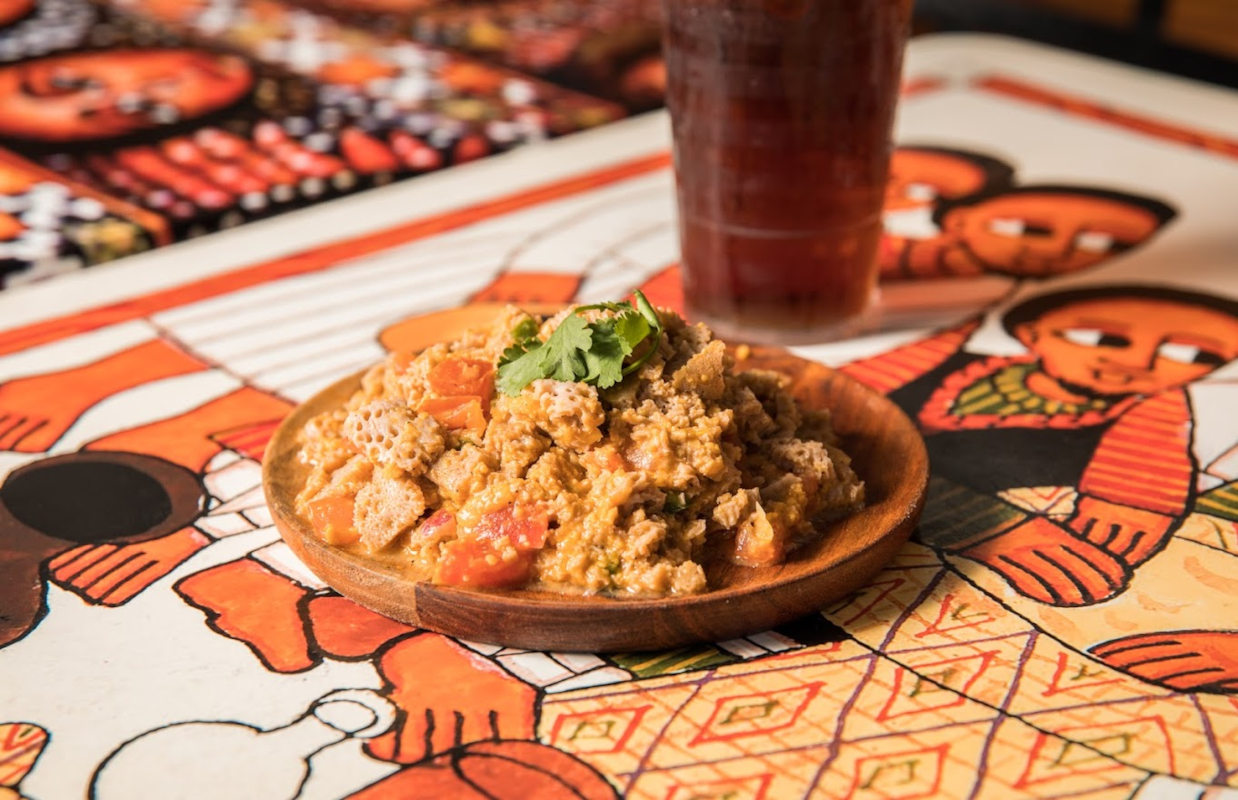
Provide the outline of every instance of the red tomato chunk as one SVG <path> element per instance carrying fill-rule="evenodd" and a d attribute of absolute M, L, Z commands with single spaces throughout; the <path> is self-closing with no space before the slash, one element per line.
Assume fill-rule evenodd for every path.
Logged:
<path fill-rule="evenodd" d="M 440 536 L 449 537 L 455 535 L 456 521 L 452 513 L 444 509 L 440 509 L 423 521 L 413 533 L 413 539 L 428 539 Z"/>
<path fill-rule="evenodd" d="M 545 544 L 548 531 L 548 519 L 544 512 L 518 514 L 513 505 L 485 515 L 473 531 L 446 545 L 434 579 L 438 583 L 486 588 L 511 588 L 520 586 L 529 579 L 537 553 Z"/>

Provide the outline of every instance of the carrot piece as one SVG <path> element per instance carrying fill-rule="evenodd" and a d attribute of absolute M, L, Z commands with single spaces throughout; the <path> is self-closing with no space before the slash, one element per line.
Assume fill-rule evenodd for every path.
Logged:
<path fill-rule="evenodd" d="M 311 524 L 326 544 L 337 546 L 351 545 L 359 540 L 359 534 L 354 525 L 354 498 L 339 495 L 318 498 L 309 503 L 307 511 Z"/>
<path fill-rule="evenodd" d="M 587 451 L 581 455 L 581 461 L 587 466 L 592 467 L 601 472 L 616 472 L 627 468 L 627 464 L 624 458 L 614 446 L 609 444 L 604 444 Z"/>
<path fill-rule="evenodd" d="M 425 399 L 420 406 L 420 410 L 431 415 L 446 428 L 454 430 L 464 429 L 480 433 L 486 429 L 487 421 L 481 398 L 476 396 L 448 396 Z"/>
<path fill-rule="evenodd" d="M 494 366 L 489 362 L 473 359 L 452 357 L 441 362 L 431 369 L 428 376 L 428 384 L 435 394 L 443 397 L 472 395 L 482 398 L 484 405 L 488 406 L 488 401 L 494 390 Z"/>

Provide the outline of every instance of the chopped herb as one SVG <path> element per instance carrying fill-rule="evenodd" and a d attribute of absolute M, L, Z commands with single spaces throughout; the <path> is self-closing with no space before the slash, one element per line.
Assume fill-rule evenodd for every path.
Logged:
<path fill-rule="evenodd" d="M 503 394 L 516 395 L 533 381 L 542 378 L 589 383 L 603 389 L 611 387 L 642 366 L 655 353 L 662 328 L 661 321 L 653 307 L 640 291 L 635 291 L 636 307 L 628 302 L 595 304 L 581 307 L 563 320 L 552 334 L 543 342 L 536 338 L 537 324 L 532 319 L 523 321 L 513 330 L 514 344 L 506 349 L 499 358 L 497 386 Z M 587 323 L 579 314 L 588 310 L 607 310 L 614 315 Z M 623 363 L 642 343 L 646 343 L 645 352 L 629 364 Z"/>
<path fill-rule="evenodd" d="M 684 492 L 667 492 L 663 507 L 663 512 L 669 514 L 675 514 L 687 509 L 687 502 Z"/>
<path fill-rule="evenodd" d="M 536 340 L 539 328 L 537 321 L 531 317 L 527 317 L 516 325 L 512 332 L 514 340 L 517 345 L 526 345 Z"/>
<path fill-rule="evenodd" d="M 623 379 L 623 360 L 631 351 L 630 347 L 616 332 L 613 326 L 600 321 L 591 325 L 592 331 L 591 345 L 584 355 L 588 371 L 582 380 L 602 388 L 615 385 Z"/>

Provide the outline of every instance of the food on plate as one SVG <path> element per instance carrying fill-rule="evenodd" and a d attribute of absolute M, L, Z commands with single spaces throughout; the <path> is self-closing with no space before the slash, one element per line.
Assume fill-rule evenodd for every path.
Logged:
<path fill-rule="evenodd" d="M 737 369 L 737 358 L 701 324 L 690 325 L 671 311 L 653 309 L 639 292 L 631 302 L 576 306 L 545 318 L 508 305 L 490 325 L 416 353 L 395 353 L 363 375 L 360 387 L 342 407 L 314 417 L 299 434 L 301 461 L 308 471 L 296 508 L 327 544 L 398 565 L 413 579 L 478 588 L 534 588 L 562 592 L 641 597 L 696 594 L 709 590 L 706 565 L 719 560 L 757 567 L 780 563 L 800 544 L 820 535 L 821 522 L 855 511 L 863 505 L 864 486 L 838 445 L 827 410 L 801 408 L 780 372 Z"/>

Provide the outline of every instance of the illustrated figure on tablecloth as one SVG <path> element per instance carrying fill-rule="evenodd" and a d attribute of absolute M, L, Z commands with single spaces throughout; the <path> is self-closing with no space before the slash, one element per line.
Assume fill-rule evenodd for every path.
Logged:
<path fill-rule="evenodd" d="M 513 792 L 544 774 L 577 775 L 572 786 L 590 797 L 614 794 L 605 781 L 570 755 L 535 739 L 541 690 L 464 645 L 387 620 L 329 592 L 298 567 L 269 554 L 278 544 L 223 563 L 185 564 L 229 532 L 216 530 L 203 521 L 240 501 L 205 494 L 198 485 L 192 504 L 202 515 L 175 513 L 158 524 L 112 537 L 101 529 L 88 537 L 38 536 L 47 546 L 25 561 L 29 578 L 8 587 L 30 613 L 0 626 L 0 646 L 24 637 L 42 616 L 45 579 L 95 606 L 121 606 L 151 588 L 164 589 L 159 580 L 185 565 L 168 595 L 202 611 L 210 628 L 246 646 L 270 672 L 290 674 L 311 670 L 328 660 L 372 663 L 399 711 L 394 729 L 367 742 L 366 751 L 380 762 L 410 767 L 365 790 L 373 797 L 447 779 L 500 758 L 528 765 L 526 780 L 510 787 Z M 39 495 L 36 478 L 96 456 L 103 462 L 136 458 L 138 471 L 150 473 L 160 461 L 178 474 L 209 476 L 220 456 L 240 456 L 238 466 L 255 466 L 268 436 L 291 406 L 188 354 L 179 343 L 161 337 L 120 335 L 120 330 L 96 334 L 119 344 L 37 362 L 46 371 L 14 375 L 0 383 L 0 449 L 37 459 L 0 480 L 0 493 Z M 15 525 L 0 519 L 0 551 L 23 547 L 38 519 Z M 568 299 L 581 280 L 567 274 L 551 288 L 551 300 Z M 158 412 L 129 394 L 165 386 Z M 513 282 L 500 299 L 519 300 L 518 291 L 546 284 L 535 278 Z M 185 398 L 183 412 L 167 407 L 168 390 L 174 383 Z M 106 406 L 111 417 L 103 428 L 91 423 Z M 469 693 L 458 692 L 460 675 L 469 675 Z M 384 337 L 389 347 L 410 346 L 399 338 Z M 427 323 L 436 337 L 443 334 L 433 321 Z"/>
<path fill-rule="evenodd" d="M 1192 452 L 1192 409 L 1188 386 L 1238 359 L 1238 301 L 1153 286 L 1106 286 L 1036 295 L 1002 314 L 1003 328 L 1028 351 L 1023 356 L 981 356 L 966 349 L 979 324 L 975 321 L 843 368 L 845 372 L 886 393 L 912 415 L 926 436 L 932 467 L 930 497 L 919 533 L 921 540 L 947 553 L 988 567 L 1024 598 L 1061 609 L 1099 606 L 1125 593 L 1142 566 L 1166 548 L 1188 514 L 1202 502 L 1226 508 L 1234 501 L 1232 487 L 1223 486 L 1198 497 L 1199 470 Z M 1146 631 L 1110 641 L 1089 641 L 1092 653 L 1112 666 L 1177 689 L 1238 693 L 1238 632 L 1215 615 L 1216 603 L 1211 613 L 1201 604 L 1198 629 Z M 1037 511 L 1027 493 L 1055 496 L 1058 504 L 1052 512 Z M 1215 558 L 1216 569 L 1233 569 L 1232 556 Z"/>
<path fill-rule="evenodd" d="M 1155 198 L 1093 186 L 1057 185 L 1016 185 L 1015 167 L 993 155 L 957 148 L 910 144 L 897 147 L 892 155 L 883 211 L 884 230 L 878 254 L 880 281 L 887 285 L 920 280 L 989 277 L 1015 279 L 1041 279 L 1090 269 L 1148 241 L 1176 216 L 1175 209 Z M 672 263 L 639 287 L 655 303 L 684 311 L 679 265 Z M 988 301 L 995 301 L 1006 289 L 999 289 Z"/>
<path fill-rule="evenodd" d="M 891 158 L 883 208 L 884 239 L 888 242 L 937 237 L 940 231 L 933 219 L 934 213 L 943 204 L 980 194 L 996 194 L 1014 186 L 1015 168 L 1000 158 L 973 151 L 927 145 L 905 144 L 894 149 Z"/>
<path fill-rule="evenodd" d="M 0 800 L 24 800 L 24 796 L 19 790 L 19 784 L 36 763 L 48 742 L 48 733 L 38 725 L 25 722 L 0 722 Z"/>
<path fill-rule="evenodd" d="M 266 440 L 292 404 L 253 388 L 195 358 L 173 343 L 124 327 L 99 333 L 118 342 L 116 350 L 92 355 L 61 352 L 62 368 L 0 381 L 0 451 L 24 454 L 31 460 L 0 479 L 0 573 L 0 597 L 7 612 L 0 620 L 0 648 L 26 635 L 44 613 L 45 580 L 53 580 L 92 604 L 122 605 L 215 539 L 192 524 L 201 513 L 204 496 L 200 476 L 211 459 L 226 449 L 257 458 Z M 162 407 L 165 417 L 153 419 L 133 394 L 177 386 L 184 397 Z M 65 492 L 81 500 L 76 503 L 57 502 Z"/>
<path fill-rule="evenodd" d="M 396 723 L 397 709 L 371 689 L 340 689 L 316 699 L 307 712 L 285 726 L 267 730 L 242 722 L 197 720 L 175 723 L 148 731 L 121 744 L 94 770 L 89 795 L 100 800 L 131 797 L 136 789 L 150 795 L 205 798 L 253 796 L 276 800 L 291 800 L 301 795 L 312 772 L 311 760 L 327 749 L 350 739 L 366 742 L 391 730 Z M 445 748 L 442 756 L 387 774 L 348 796 L 358 798 L 455 797 L 481 790 L 487 797 L 612 800 L 615 792 L 595 770 L 561 751 L 530 741 L 489 738 L 461 747 Z"/>
<path fill-rule="evenodd" d="M 201 475 L 220 454 L 234 453 L 234 465 L 254 467 L 274 427 L 291 407 L 286 401 L 235 383 L 165 341 L 156 339 L 130 346 L 92 362 L 0 383 L 0 446 L 35 458 L 0 480 L 0 553 L 5 554 L 0 594 L 7 615 L 0 621 L 0 648 L 27 635 L 44 613 L 45 577 L 96 606 L 124 606 L 222 535 L 197 523 L 204 513 Z M 399 766 L 399 771 L 361 790 L 366 798 L 407 796 L 407 792 L 457 789 L 464 776 L 498 761 L 525 765 L 499 796 L 523 796 L 543 788 L 548 774 L 559 775 L 548 786 L 566 797 L 612 798 L 615 792 L 595 771 L 569 754 L 535 740 L 539 690 L 455 641 L 386 619 L 330 592 L 302 584 L 303 572 L 257 553 L 191 572 L 174 584 L 174 601 L 199 608 L 215 631 L 245 644 L 269 671 L 289 674 L 311 669 L 326 660 L 371 662 L 384 682 L 383 695 L 396 707 L 383 727 L 366 733 L 366 752 L 377 761 Z M 209 387 L 215 395 L 181 413 L 92 437 L 83 425 L 103 401 L 167 381 L 178 381 L 188 395 Z M 261 732 L 229 723 L 226 731 L 248 735 Z M 459 675 L 469 675 L 469 693 L 458 692 Z M 74 505 L 53 502 L 67 492 L 79 499 Z M 183 725 L 165 729 L 187 735 L 197 730 Z M 139 738 L 144 743 L 163 741 L 152 732 Z M 88 440 L 80 450 L 70 449 L 83 436 Z M 61 454 L 39 458 L 49 448 Z"/>
<path fill-rule="evenodd" d="M 135 792 L 152 797 L 211 798 L 248 796 L 282 800 L 298 797 L 311 771 L 309 760 L 322 751 L 349 738 L 365 741 L 391 728 L 396 710 L 385 700 L 370 689 L 340 689 L 317 699 L 303 715 L 284 726 L 265 731 L 245 722 L 196 720 L 170 724 L 138 735 L 120 745 L 95 769 L 90 786 L 90 797 L 105 800 L 133 797 Z"/>
<path fill-rule="evenodd" d="M 924 154 L 900 167 L 897 155 L 892 164 L 892 187 L 903 184 L 912 195 L 922 192 L 931 198 L 931 221 L 903 230 L 907 222 L 899 213 L 887 214 L 887 229 L 879 250 L 880 275 L 883 281 L 979 276 L 989 274 L 1020 278 L 1044 278 L 1085 270 L 1144 243 L 1176 215 L 1174 209 L 1154 198 L 1101 187 L 1058 184 L 1004 185 L 1001 173 L 989 157 L 952 151 L 953 163 L 940 151 L 932 161 Z M 934 185 L 961 186 L 987 175 L 990 181 L 968 194 L 932 193 Z M 915 178 L 917 169 L 926 173 L 923 179 Z"/>

